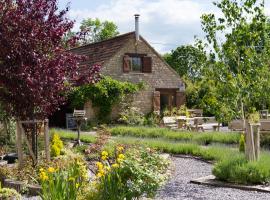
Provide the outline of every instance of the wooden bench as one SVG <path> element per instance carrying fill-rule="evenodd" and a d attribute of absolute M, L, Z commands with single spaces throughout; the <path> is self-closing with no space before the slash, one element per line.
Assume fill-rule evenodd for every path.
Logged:
<path fill-rule="evenodd" d="M 270 119 L 261 119 L 260 122 L 261 126 L 260 127 L 260 131 L 263 132 L 270 132 Z"/>
<path fill-rule="evenodd" d="M 239 119 L 237 119 L 232 121 L 228 124 L 228 128 L 231 130 L 236 131 L 243 131 L 244 129 L 244 124 L 243 120 Z"/>

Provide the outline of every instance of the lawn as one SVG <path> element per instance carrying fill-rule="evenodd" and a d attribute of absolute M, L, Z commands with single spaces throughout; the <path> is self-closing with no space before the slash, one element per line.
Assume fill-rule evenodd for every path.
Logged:
<path fill-rule="evenodd" d="M 178 141 L 183 141 L 196 142 L 196 143 L 205 145 L 213 143 L 236 144 L 238 144 L 240 138 L 240 134 L 237 132 L 200 132 L 180 131 L 176 131 L 165 128 L 158 128 L 146 127 L 136 126 L 132 127 L 128 126 L 118 126 L 110 128 L 110 131 L 113 136 L 131 136 L 145 138 L 161 138 Z"/>

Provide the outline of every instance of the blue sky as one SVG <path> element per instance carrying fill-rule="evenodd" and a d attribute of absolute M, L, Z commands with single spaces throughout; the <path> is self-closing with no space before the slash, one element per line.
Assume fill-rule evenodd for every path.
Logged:
<path fill-rule="evenodd" d="M 213 0 L 59 0 L 59 5 L 62 9 L 69 1 L 71 9 L 69 13 L 69 18 L 76 20 L 75 29 L 78 29 L 80 22 L 86 18 L 99 18 L 102 20 L 107 20 L 114 21 L 118 26 L 120 33 L 125 33 L 134 30 L 134 13 L 140 13 L 140 34 L 151 43 L 154 48 L 161 53 L 169 52 L 172 49 L 184 44 L 192 44 L 194 40 L 195 35 L 201 38 L 203 37 L 203 32 L 201 31 L 200 20 L 200 16 L 204 13 L 214 13 L 218 15 L 221 13 L 212 5 Z M 266 4 L 266 11 L 270 16 L 270 0 L 265 0 Z"/>

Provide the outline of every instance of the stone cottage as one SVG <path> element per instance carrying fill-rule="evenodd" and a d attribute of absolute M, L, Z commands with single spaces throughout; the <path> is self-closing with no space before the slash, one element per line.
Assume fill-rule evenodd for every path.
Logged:
<path fill-rule="evenodd" d="M 149 113 L 153 111 L 159 112 L 166 107 L 180 106 L 185 103 L 185 88 L 184 84 L 177 73 L 173 70 L 144 38 L 139 35 L 139 15 L 135 15 L 135 27 L 136 31 L 124 34 L 104 41 L 89 44 L 70 50 L 76 54 L 85 55 L 89 58 L 85 63 L 88 65 L 100 64 L 102 66 L 101 70 L 101 74 L 108 76 L 121 81 L 128 81 L 134 83 L 144 82 L 147 86 L 143 91 L 141 91 L 134 96 L 133 106 L 138 108 L 145 114 Z M 95 113 L 89 101 L 85 106 L 87 116 L 90 120 L 95 117 Z M 112 115 L 113 117 L 117 116 L 118 109 L 114 107 Z M 82 74 L 84 69 L 81 69 Z"/>

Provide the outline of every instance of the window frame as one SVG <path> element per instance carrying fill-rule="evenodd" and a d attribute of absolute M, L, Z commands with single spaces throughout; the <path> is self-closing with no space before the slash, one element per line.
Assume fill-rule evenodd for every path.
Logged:
<path fill-rule="evenodd" d="M 147 56 L 147 54 L 143 54 L 131 53 L 127 53 L 124 55 L 128 55 L 130 58 L 130 72 L 133 73 L 143 73 L 143 66 L 144 68 L 143 63 L 143 57 Z M 140 60 L 140 70 L 133 70 L 133 58 L 139 58 Z"/>

